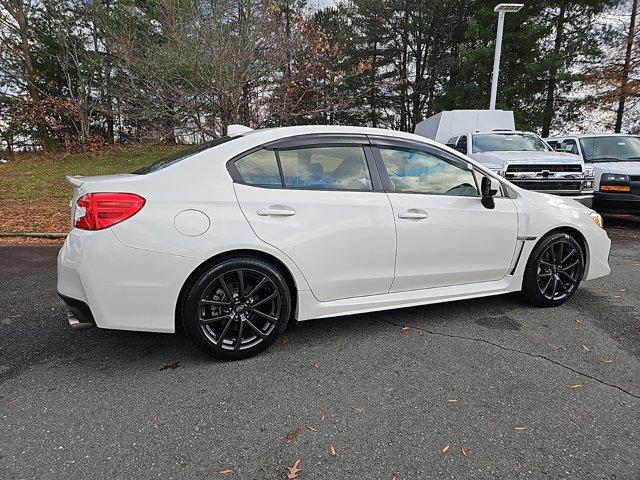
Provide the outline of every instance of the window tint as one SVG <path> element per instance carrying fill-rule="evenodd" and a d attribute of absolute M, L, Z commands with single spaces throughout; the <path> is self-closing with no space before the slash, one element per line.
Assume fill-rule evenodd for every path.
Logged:
<path fill-rule="evenodd" d="M 561 144 L 562 150 L 567 153 L 569 153 L 577 155 L 578 153 L 578 149 L 576 141 L 572 139 L 565 139 Z"/>
<path fill-rule="evenodd" d="M 485 134 L 473 134 L 473 149 L 474 153 L 481 153 L 491 151 L 549 151 L 548 146 L 537 135 L 524 133 L 489 133 Z"/>
<path fill-rule="evenodd" d="M 600 137 L 587 137 L 580 140 L 584 157 L 587 162 L 637 161 L 640 160 L 640 136 L 602 136 Z"/>
<path fill-rule="evenodd" d="M 164 157 L 149 165 L 141 168 L 133 172 L 135 174 L 148 174 L 165 168 L 181 161 L 205 150 L 230 141 L 238 137 L 222 137 L 196 145 L 172 155 Z"/>
<path fill-rule="evenodd" d="M 276 158 L 275 152 L 270 150 L 260 150 L 249 154 L 237 160 L 235 164 L 244 182 L 251 185 L 268 186 L 281 186 L 281 180 Z"/>
<path fill-rule="evenodd" d="M 381 148 L 380 153 L 392 183 L 394 191 L 449 195 L 472 196 L 479 196 L 474 177 L 473 172 L 454 165 L 443 159 L 422 151 Z"/>
<path fill-rule="evenodd" d="M 286 187 L 321 189 L 372 190 L 372 184 L 363 149 L 359 146 L 336 146 L 295 149 L 279 151 L 279 155 Z"/>
<path fill-rule="evenodd" d="M 459 139 L 456 145 L 455 149 L 460 152 L 466 155 L 467 153 L 467 137 L 468 136 L 464 135 L 459 138 Z"/>

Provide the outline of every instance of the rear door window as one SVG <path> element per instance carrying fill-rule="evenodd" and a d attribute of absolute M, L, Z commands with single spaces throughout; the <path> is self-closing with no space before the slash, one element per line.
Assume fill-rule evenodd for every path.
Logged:
<path fill-rule="evenodd" d="M 288 150 L 282 150 L 278 152 L 284 178 L 284 187 L 328 190 L 355 190 L 368 191 L 373 189 L 371 178 L 363 148 L 355 145 L 335 146 L 300 148 Z"/>
<path fill-rule="evenodd" d="M 249 154 L 239 159 L 235 163 L 236 167 L 244 183 L 251 185 L 262 186 L 277 187 L 281 187 L 281 179 L 275 152 L 272 150 L 265 150 L 263 149 Z"/>

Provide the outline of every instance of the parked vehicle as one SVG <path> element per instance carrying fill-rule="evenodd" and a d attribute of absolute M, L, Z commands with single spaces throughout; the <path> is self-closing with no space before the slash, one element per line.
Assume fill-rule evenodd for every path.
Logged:
<path fill-rule="evenodd" d="M 67 178 L 74 188 L 71 206 L 74 225 L 58 256 L 58 291 L 70 309 L 69 322 L 77 328 L 95 325 L 102 328 L 173 333 L 180 322 L 193 342 L 206 352 L 221 359 L 237 359 L 256 354 L 272 343 L 289 322 L 523 291 L 530 302 L 540 306 L 560 306 L 574 294 L 581 281 L 607 275 L 610 243 L 599 215 L 578 203 L 521 189 L 475 161 L 446 146 L 412 134 L 370 128 L 307 126 L 261 130 L 220 139 L 155 163 L 132 174 Z"/>
<path fill-rule="evenodd" d="M 476 160 L 522 188 L 571 198 L 591 207 L 593 200 L 594 170 L 570 154 L 554 151 L 536 133 L 516 131 L 513 112 L 498 110 L 455 110 L 441 112 L 421 122 L 416 126 L 415 133 L 445 144 Z"/>
<path fill-rule="evenodd" d="M 587 165 L 592 165 L 595 170 L 595 183 L 594 208 L 599 211 L 610 213 L 623 213 L 640 214 L 640 136 L 619 134 L 598 134 L 594 135 L 571 135 L 548 138 L 546 142 L 556 150 L 579 156 Z"/>

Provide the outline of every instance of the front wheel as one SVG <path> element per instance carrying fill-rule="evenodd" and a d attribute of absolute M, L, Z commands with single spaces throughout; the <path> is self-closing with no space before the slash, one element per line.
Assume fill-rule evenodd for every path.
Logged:
<path fill-rule="evenodd" d="M 290 315 L 291 301 L 289 288 L 281 273 L 269 263 L 257 258 L 244 257 L 224 261 L 207 269 L 196 280 L 188 291 L 183 304 L 182 317 L 186 332 L 193 342 L 206 353 L 216 358 L 224 360 L 235 360 L 250 357 L 262 351 L 272 344 L 285 328 Z"/>
<path fill-rule="evenodd" d="M 543 238 L 534 248 L 530 256 L 525 270 L 523 282 L 523 293 L 529 302 L 537 306 L 548 307 L 561 305 L 569 299 L 576 291 L 584 273 L 584 254 L 580 245 L 572 236 L 565 233 L 555 233 Z"/>

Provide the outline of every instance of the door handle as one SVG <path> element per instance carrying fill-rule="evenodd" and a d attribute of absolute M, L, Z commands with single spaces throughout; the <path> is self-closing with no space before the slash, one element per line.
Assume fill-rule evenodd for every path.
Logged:
<path fill-rule="evenodd" d="M 417 209 L 411 209 L 404 212 L 402 212 L 398 213 L 398 217 L 402 219 L 423 219 L 428 218 L 428 213 L 424 211 Z"/>
<path fill-rule="evenodd" d="M 260 216 L 291 216 L 295 215 L 295 211 L 291 208 L 282 207 L 278 208 L 273 207 L 269 207 L 264 209 L 258 209 L 256 213 Z"/>

